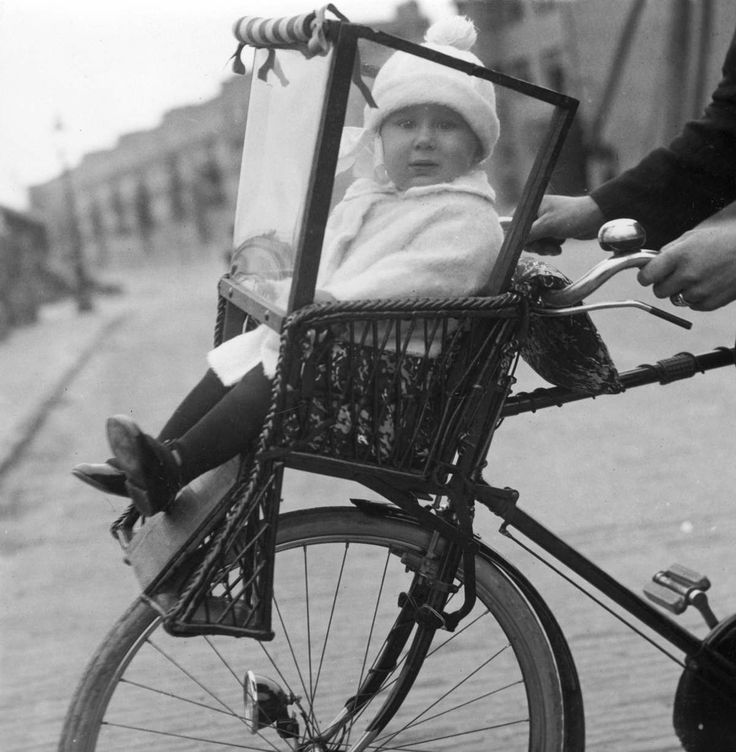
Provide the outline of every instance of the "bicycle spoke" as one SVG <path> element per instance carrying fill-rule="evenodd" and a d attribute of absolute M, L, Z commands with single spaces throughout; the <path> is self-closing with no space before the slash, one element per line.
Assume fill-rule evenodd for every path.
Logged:
<path fill-rule="evenodd" d="M 318 724 L 314 708 L 314 694 L 311 629 L 310 606 L 308 556 L 307 548 L 305 545 L 302 550 L 304 592 L 304 599 L 306 615 L 305 623 L 306 629 L 307 667 L 309 678 L 309 690 L 307 693 L 307 716 L 309 726 L 319 731 Z"/>
<path fill-rule="evenodd" d="M 448 714 L 454 713 L 459 710 L 491 697 L 494 695 L 515 687 L 522 686 L 523 682 L 518 681 L 503 686 L 487 692 L 428 717 L 416 722 L 412 722 L 406 725 L 399 730 L 383 737 L 377 738 L 374 743 L 382 748 L 399 734 L 410 729 L 414 729 Z M 512 721 L 508 721 L 503 724 L 499 724 L 500 727 L 518 723 L 528 721 L 528 717 L 523 719 L 519 719 Z"/>
<path fill-rule="evenodd" d="M 148 644 L 161 655 L 173 666 L 174 666 L 205 692 L 214 700 L 219 703 L 225 708 L 236 718 L 240 718 L 240 716 L 212 691 L 189 672 L 177 661 L 172 658 L 161 648 L 149 639 Z M 240 719 L 245 723 L 244 719 Z"/>
<path fill-rule="evenodd" d="M 222 741 L 167 731 L 162 731 L 121 723 L 103 722 L 103 725 L 108 727 L 129 730 L 166 737 L 204 743 L 238 749 L 251 750 L 254 752 L 269 752 L 268 748 L 256 747 L 248 745 Z"/>
<path fill-rule="evenodd" d="M 314 690 L 313 700 L 316 701 L 317 694 L 317 690 L 324 663 L 325 654 L 330 636 L 335 612 L 337 604 L 338 594 L 341 586 L 350 544 L 346 542 L 343 552 L 339 571 L 331 599 L 331 603 L 330 612 L 324 638 L 322 644 Z"/>
<path fill-rule="evenodd" d="M 483 618 L 490 615 L 490 612 L 486 610 L 473 619 L 462 626 L 462 628 L 450 634 L 448 638 L 441 643 L 430 650 L 427 655 L 427 659 L 434 655 L 454 640 L 458 639 L 459 637 Z"/>
<path fill-rule="evenodd" d="M 155 694 L 163 696 L 185 703 L 191 704 L 216 713 L 224 714 L 242 721 L 243 717 L 228 709 L 220 708 L 185 697 L 179 694 L 170 692 L 122 677 L 121 684 L 125 684 Z"/>
<path fill-rule="evenodd" d="M 258 642 L 259 647 L 264 655 L 265 655 L 271 666 L 276 672 L 286 691 L 292 695 L 296 694 L 293 690 L 290 683 L 279 665 L 274 659 L 266 646 L 263 642 Z"/>
<path fill-rule="evenodd" d="M 210 648 L 218 657 L 222 664 L 231 674 L 239 685 L 241 689 L 244 689 L 244 680 L 236 674 L 229 661 L 228 662 L 214 644 L 212 640 L 209 636 L 205 636 L 204 638 Z"/>
<path fill-rule="evenodd" d="M 379 588 L 376 597 L 370 624 L 370 628 L 363 657 L 363 661 L 356 691 L 359 689 L 363 682 L 365 674 L 365 670 L 375 627 L 378 611 L 382 596 L 386 578 L 391 552 L 387 551 L 383 569 L 380 580 Z"/>
<path fill-rule="evenodd" d="M 490 613 L 487 610 L 480 614 L 465 625 L 460 629 L 453 633 L 442 643 L 429 651 L 425 659 L 425 662 L 443 648 L 459 637 L 463 633 L 487 615 Z M 384 683 L 376 694 L 374 699 L 378 697 L 382 694 L 386 694 L 398 680 L 397 676 L 390 681 L 384 681 Z M 391 674 L 396 675 L 403 664 L 407 660 L 408 653 L 405 651 L 397 662 Z M 358 717 L 366 711 L 367 707 L 362 708 Z M 423 712 L 427 712 L 428 708 Z M 388 736 L 382 738 L 389 738 Z"/>
<path fill-rule="evenodd" d="M 456 711 L 490 697 L 504 691 L 517 687 L 522 686 L 523 682 L 520 680 L 502 686 L 479 695 L 471 699 L 454 706 L 422 720 L 412 724 L 406 728 L 414 728 L 428 722 L 436 719 L 442 716 Z"/>
<path fill-rule="evenodd" d="M 284 637 L 287 643 L 291 658 L 304 694 L 309 698 L 309 693 L 303 675 L 300 662 L 297 657 L 296 653 L 289 629 L 286 624 L 277 600 L 274 596 L 273 601 Z"/>
<path fill-rule="evenodd" d="M 302 548 L 304 579 L 306 622 L 306 636 L 307 658 L 307 663 L 309 675 L 309 699 L 310 707 L 313 707 L 314 701 L 313 686 L 312 644 L 311 633 L 310 610 L 309 583 L 307 546 Z"/>
<path fill-rule="evenodd" d="M 423 745 L 448 739 L 454 739 L 458 737 L 482 733 L 512 726 L 524 723 L 528 723 L 528 718 L 508 722 L 479 727 L 449 734 L 432 737 L 416 741 L 408 742 L 390 747 L 380 747 L 380 749 L 407 750 L 411 750 L 417 745 Z"/>
<path fill-rule="evenodd" d="M 502 652 L 507 648 L 505 647 L 482 663 L 474 670 L 465 676 L 452 687 L 442 694 L 433 702 L 428 705 L 417 715 L 387 737 L 389 740 L 401 733 L 431 720 L 429 717 L 423 721 L 419 720 L 427 713 L 479 672 L 487 665 L 493 661 Z M 441 713 L 437 716 L 445 714 Z"/>
<path fill-rule="evenodd" d="M 127 679 L 122 679 L 125 683 L 176 699 L 182 702 L 194 705 L 233 717 L 240 723 L 247 727 L 247 723 L 243 715 L 237 713 L 228 706 L 225 702 L 220 699 L 191 673 L 178 662 L 173 660 L 162 648 L 149 639 L 149 644 L 161 655 L 197 685 L 223 706 L 225 710 L 218 709 L 209 705 L 138 683 Z M 222 664 L 236 681 L 240 689 L 244 689 L 244 682 L 237 675 L 230 664 L 213 643 L 211 637 L 207 636 L 203 639 Z M 268 749 L 278 752 L 278 747 L 259 730 L 254 733 L 266 744 Z M 152 733 L 166 733 L 148 729 Z M 294 746 L 289 744 L 290 748 Z"/>
<path fill-rule="evenodd" d="M 391 553 L 390 549 L 387 549 L 379 587 L 376 597 L 367 640 L 363 658 L 360 674 L 356 688 L 355 695 L 359 691 L 365 677 L 365 670 L 375 627 L 379 606 L 381 601 L 390 559 Z M 346 737 L 346 742 L 348 743 L 357 719 L 353 713 L 348 727 Z"/>

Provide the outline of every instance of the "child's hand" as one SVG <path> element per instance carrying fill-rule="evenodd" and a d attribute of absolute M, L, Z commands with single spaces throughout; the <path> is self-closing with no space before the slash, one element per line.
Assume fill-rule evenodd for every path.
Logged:
<path fill-rule="evenodd" d="M 314 303 L 326 303 L 338 301 L 337 300 L 334 295 L 324 290 L 317 289 L 315 290 Z"/>

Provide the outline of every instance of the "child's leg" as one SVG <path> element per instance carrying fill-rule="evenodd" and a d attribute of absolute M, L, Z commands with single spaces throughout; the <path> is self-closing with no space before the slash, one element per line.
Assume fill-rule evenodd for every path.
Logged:
<path fill-rule="evenodd" d="M 238 454 L 247 451 L 260 432 L 270 405 L 272 383 L 263 372 L 263 366 L 259 365 L 250 371 L 235 385 L 228 389 L 222 386 L 214 373 L 210 372 L 225 393 L 205 414 L 185 431 L 169 442 L 179 455 L 183 482 L 186 483 L 210 469 L 217 467 Z M 159 438 L 163 441 L 174 424 L 173 415 Z M 183 414 L 180 423 L 190 416 Z"/>
<path fill-rule="evenodd" d="M 165 508 L 182 486 L 203 473 L 218 466 L 247 449 L 259 434 L 270 405 L 271 383 L 260 366 L 253 369 L 237 384 L 229 390 L 184 434 L 166 444 L 143 433 L 128 417 L 120 416 L 108 420 L 108 435 L 112 449 L 127 478 L 127 487 L 136 506 L 147 517 Z M 196 404 L 201 407 L 203 403 L 194 399 L 190 406 Z M 186 412 L 190 417 L 198 411 Z"/>
<path fill-rule="evenodd" d="M 170 441 L 181 437 L 226 395 L 230 388 L 224 386 L 214 371 L 208 369 L 204 376 L 179 405 L 169 419 L 157 437 L 159 441 Z"/>
<path fill-rule="evenodd" d="M 227 394 L 229 388 L 224 386 L 214 372 L 210 369 L 178 406 L 158 436 L 160 442 L 169 442 L 181 436 L 194 425 L 221 399 Z M 103 492 L 125 497 L 129 495 L 125 482 L 125 476 L 118 461 L 114 457 L 103 463 L 82 463 L 75 466 L 72 471 L 77 478 Z"/>

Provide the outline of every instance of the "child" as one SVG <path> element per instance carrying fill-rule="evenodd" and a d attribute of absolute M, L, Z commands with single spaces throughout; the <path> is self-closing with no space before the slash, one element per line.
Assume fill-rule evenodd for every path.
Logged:
<path fill-rule="evenodd" d="M 500 132 L 492 83 L 398 51 L 387 61 L 377 75 L 372 92 L 377 107 L 365 109 L 362 143 L 371 159 L 356 161 L 357 178 L 327 221 L 315 300 L 462 296 L 482 293 L 504 237 L 494 207 L 495 195 L 480 165 L 493 151 Z M 264 325 L 229 340 L 208 354 L 210 369 L 174 413 L 157 438 L 146 435 L 126 416 L 108 419 L 108 437 L 115 457 L 106 464 L 76 466 L 75 476 L 107 492 L 130 496 L 137 509 L 146 517 L 165 509 L 186 483 L 248 449 L 259 434 L 269 407 L 278 347 L 278 335 Z M 480 61 L 469 51 L 477 36 L 471 21 L 457 16 L 434 24 L 427 32 L 426 47 L 481 65 Z"/>

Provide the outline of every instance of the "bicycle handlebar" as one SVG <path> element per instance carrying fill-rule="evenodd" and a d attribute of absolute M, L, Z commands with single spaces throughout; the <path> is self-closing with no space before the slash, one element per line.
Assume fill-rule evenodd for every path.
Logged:
<path fill-rule="evenodd" d="M 608 280 L 616 274 L 628 268 L 641 268 L 657 255 L 657 251 L 642 249 L 633 253 L 617 254 L 600 262 L 577 280 L 564 288 L 543 292 L 542 299 L 544 304 L 554 308 L 560 308 L 575 305 L 600 287 Z"/>
<path fill-rule="evenodd" d="M 560 289 L 548 290 L 540 294 L 542 307 L 535 310 L 538 315 L 554 316 L 567 315 L 608 308 L 634 307 L 645 311 L 684 328 L 690 329 L 693 324 L 685 319 L 640 301 L 631 300 L 579 305 L 587 296 L 599 288 L 614 275 L 628 268 L 641 268 L 658 255 L 658 251 L 643 249 L 646 234 L 641 225 L 633 219 L 617 219 L 606 223 L 599 229 L 598 240 L 601 248 L 614 253 L 611 257 L 600 262 L 577 280 Z M 507 232 L 512 221 L 512 217 L 501 217 L 502 229 Z"/>

